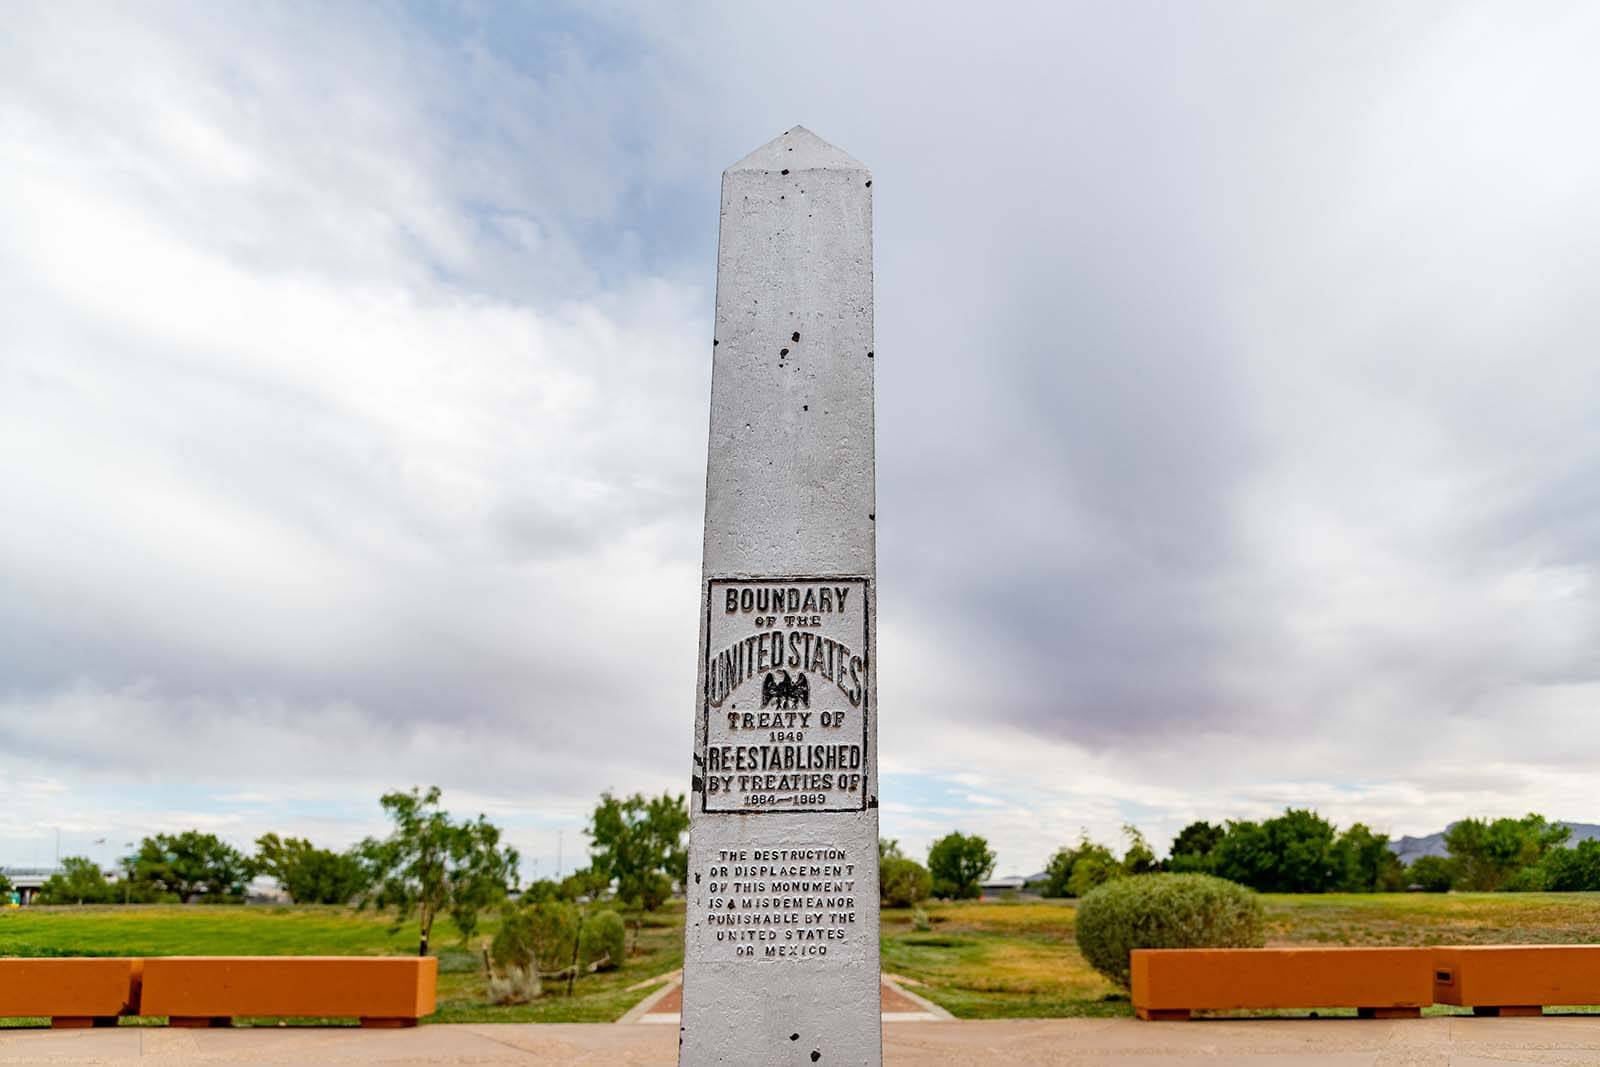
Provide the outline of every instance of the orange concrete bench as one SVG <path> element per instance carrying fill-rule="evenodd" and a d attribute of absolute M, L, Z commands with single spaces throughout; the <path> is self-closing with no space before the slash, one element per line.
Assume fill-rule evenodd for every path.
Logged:
<path fill-rule="evenodd" d="M 1135 950 L 1131 956 L 1132 1000 L 1138 1017 L 1149 1020 L 1187 1019 L 1193 1011 L 1355 1008 L 1363 1018 L 1415 1018 L 1433 1000 L 1433 950 L 1426 948 L 1268 948 L 1264 949 L 1177 949 Z"/>
<path fill-rule="evenodd" d="M 1471 1007 L 1478 1015 L 1540 1015 L 1545 1006 L 1600 1006 L 1600 945 L 1547 945 L 1539 946 L 1482 946 L 1433 948 L 1435 1003 Z"/>
<path fill-rule="evenodd" d="M 144 1016 L 168 1016 L 170 1026 L 228 1026 L 234 1016 L 297 1017 L 357 1017 L 363 1026 L 413 1026 L 436 1008 L 437 959 L 430 957 L 154 957 L 145 959 L 139 1013 Z"/>
<path fill-rule="evenodd" d="M 141 960 L 128 958 L 0 958 L 0 1017 L 49 1017 L 54 1028 L 116 1025 L 117 1016 L 138 1010 L 138 977 Z"/>

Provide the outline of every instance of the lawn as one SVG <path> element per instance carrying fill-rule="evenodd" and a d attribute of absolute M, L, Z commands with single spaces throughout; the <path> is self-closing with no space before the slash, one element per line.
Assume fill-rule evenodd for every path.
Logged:
<path fill-rule="evenodd" d="M 1021 900 L 1005 902 L 929 903 L 930 930 L 915 931 L 909 909 L 886 909 L 881 928 L 883 970 L 909 978 L 913 989 L 963 1018 L 1129 1015 L 1127 996 L 1088 967 L 1075 947 L 1073 902 Z M 415 923 L 395 929 L 387 918 L 348 909 L 306 907 L 132 906 L 0 910 L 0 955 L 320 954 L 401 955 L 416 951 Z M 1600 943 L 1600 894 L 1387 895 L 1264 896 L 1271 944 L 1396 945 L 1499 943 Z M 432 938 L 440 959 L 439 1010 L 430 1021 L 610 1021 L 616 1019 L 682 964 L 682 903 L 643 918 L 630 957 L 621 969 L 580 977 L 570 999 L 559 984 L 530 1005 L 499 1006 L 488 1003 L 480 946 L 495 930 L 489 918 L 470 946 L 462 946 L 458 931 L 442 920 Z"/>
<path fill-rule="evenodd" d="M 124 907 L 40 907 L 0 911 L 0 956 L 297 955 L 409 955 L 415 952 L 419 934 L 414 921 L 395 929 L 391 919 L 373 913 L 333 907 L 136 905 Z M 487 916 L 470 946 L 461 944 L 459 931 L 444 918 L 435 925 L 432 940 L 440 960 L 439 1009 L 429 1022 L 539 1021 L 613 1021 L 661 982 L 653 980 L 682 966 L 682 904 L 674 904 L 651 916 L 643 916 L 636 938 L 630 930 L 631 956 L 618 970 L 580 976 L 569 999 L 563 985 L 531 1004 L 503 1006 L 488 1003 L 480 945 L 493 935 L 498 923 Z M 42 1022 L 38 1020 L 0 1020 L 0 1026 Z"/>
<path fill-rule="evenodd" d="M 1078 952 L 1074 938 L 1075 906 L 1069 901 L 933 903 L 926 907 L 932 930 L 914 932 L 909 909 L 887 909 L 881 923 L 883 970 L 916 980 L 915 990 L 961 1017 L 982 1018 L 1123 1015 L 1132 1013 L 1125 994 L 1091 969 Z M 1263 895 L 1270 945 L 1413 945 L 1499 943 L 1600 943 L 1600 894 L 1413 894 Z"/>

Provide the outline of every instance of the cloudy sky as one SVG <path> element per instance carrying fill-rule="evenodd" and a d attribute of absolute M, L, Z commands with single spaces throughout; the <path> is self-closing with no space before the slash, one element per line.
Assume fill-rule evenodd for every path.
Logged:
<path fill-rule="evenodd" d="M 0 67 L 0 865 L 81 852 L 108 860 L 140 833 L 202 826 L 244 845 L 269 828 L 340 846 L 381 828 L 375 797 L 389 788 L 437 782 L 453 808 L 506 824 L 531 877 L 573 867 L 587 810 L 599 790 L 682 790 L 689 771 L 719 172 L 754 147 L 802 122 L 875 171 L 883 823 L 914 852 L 953 827 L 989 835 L 1005 872 L 1037 871 L 1056 845 L 1137 822 L 1161 848 L 1191 818 L 1262 817 L 1293 803 L 1398 834 L 1428 832 L 1471 812 L 1600 821 L 1600 257 L 1600 143 L 1593 137 L 1600 7 L 1582 4 L 745 4 L 80 5 L 44 0 L 7 7 Z"/>

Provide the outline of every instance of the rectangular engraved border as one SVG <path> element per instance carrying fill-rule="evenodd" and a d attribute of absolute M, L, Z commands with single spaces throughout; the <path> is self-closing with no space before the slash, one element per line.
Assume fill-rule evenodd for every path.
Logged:
<path fill-rule="evenodd" d="M 766 815 L 771 814 L 824 816 L 838 814 L 852 814 L 869 810 L 869 798 L 877 793 L 875 752 L 870 750 L 868 738 L 870 725 L 871 701 L 876 682 L 871 643 L 872 579 L 862 575 L 835 574 L 831 575 L 789 575 L 750 577 L 715 577 L 706 579 L 702 641 L 706 657 L 701 666 L 702 702 L 702 734 L 697 757 L 702 780 L 701 795 L 701 811 L 706 814 L 729 815 Z M 714 585 L 736 586 L 794 582 L 827 582 L 831 581 L 859 582 L 863 590 L 863 658 L 869 669 L 869 683 L 864 689 L 862 707 L 862 749 L 865 762 L 871 771 L 871 781 L 864 783 L 859 806 L 821 810 L 813 808 L 709 809 L 708 794 L 703 782 L 706 753 L 710 735 L 709 685 L 711 648 L 710 631 L 713 604 L 712 589 Z"/>

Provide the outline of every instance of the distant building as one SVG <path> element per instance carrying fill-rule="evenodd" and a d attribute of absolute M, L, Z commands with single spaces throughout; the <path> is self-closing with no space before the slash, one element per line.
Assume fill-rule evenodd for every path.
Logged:
<path fill-rule="evenodd" d="M 11 884 L 14 891 L 18 894 L 20 903 L 25 905 L 31 903 L 47 880 L 53 875 L 65 873 L 61 867 L 0 867 L 0 872 Z"/>
<path fill-rule="evenodd" d="M 1022 876 L 1013 875 L 996 878 L 980 883 L 979 887 L 983 898 L 1012 895 L 1022 892 L 1026 886 L 1026 879 Z"/>

